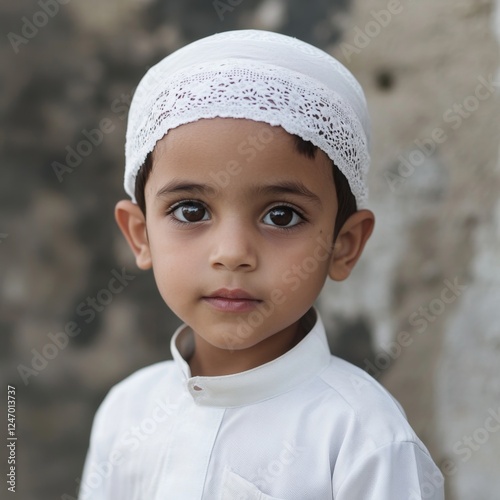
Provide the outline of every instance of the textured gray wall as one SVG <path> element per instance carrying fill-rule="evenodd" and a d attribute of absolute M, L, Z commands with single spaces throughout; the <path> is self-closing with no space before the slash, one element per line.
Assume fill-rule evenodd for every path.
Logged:
<path fill-rule="evenodd" d="M 379 378 L 403 404 L 414 427 L 445 471 L 449 500 L 492 500 L 499 489 L 500 435 L 491 424 L 500 412 L 500 216 L 499 117 L 498 88 L 481 83 L 497 76 L 500 59 L 493 21 L 498 19 L 493 1 L 453 0 L 294 1 L 266 0 L 220 1 L 218 11 L 212 1 L 67 0 L 44 18 L 40 3 L 22 0 L 0 6 L 0 86 L 0 347 L 3 409 L 7 382 L 17 387 L 17 419 L 18 497 L 39 500 L 75 497 L 94 410 L 112 384 L 140 367 L 168 357 L 170 336 L 179 321 L 167 310 L 156 291 L 151 273 L 138 272 L 113 219 L 113 206 L 121 196 L 125 118 L 131 93 L 146 69 L 169 52 L 194 39 L 228 29 L 256 27 L 298 36 L 332 52 L 354 72 L 365 88 L 373 120 L 373 167 L 370 177 L 373 210 L 377 217 L 376 231 L 354 275 L 345 284 L 328 283 L 319 302 L 335 352 L 360 365 Z M 116 274 L 123 275 L 123 292 L 109 293 L 108 282 Z M 85 150 L 85 135 L 100 126 L 103 135 L 94 133 L 95 145 Z M 54 172 L 54 162 L 68 165 L 68 158 L 75 166 Z M 66 157 L 72 149 L 83 152 L 81 160 Z M 1 454 L 1 471 L 6 473 L 6 458 Z M 473 99 L 480 84 L 482 101 Z"/>

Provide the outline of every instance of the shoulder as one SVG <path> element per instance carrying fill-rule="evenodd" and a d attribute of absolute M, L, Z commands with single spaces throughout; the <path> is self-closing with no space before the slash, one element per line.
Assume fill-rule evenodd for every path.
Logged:
<path fill-rule="evenodd" d="M 129 375 L 112 387 L 107 397 L 124 397 L 131 396 L 138 397 L 142 394 L 144 394 L 144 388 L 152 389 L 159 384 L 169 376 L 171 371 L 174 367 L 173 361 L 163 361 L 144 367 Z"/>
<path fill-rule="evenodd" d="M 346 402 L 344 403 L 356 411 L 361 410 L 367 406 L 367 400 L 371 402 L 386 405 L 400 413 L 404 417 L 404 413 L 400 405 L 390 393 L 377 381 L 365 371 L 349 362 L 335 356 L 331 356 L 330 362 L 326 369 L 321 372 L 319 376 L 324 383 L 334 392 Z"/>
<path fill-rule="evenodd" d="M 328 411 L 334 412 L 341 423 L 369 439 L 373 446 L 383 446 L 392 442 L 412 441 L 421 443 L 408 422 L 403 409 L 394 397 L 378 382 L 366 372 L 350 363 L 332 355 L 329 365 L 318 375 L 323 387 L 325 405 L 330 407 Z"/>
<path fill-rule="evenodd" d="M 171 380 L 175 379 L 174 372 L 175 366 L 173 361 L 163 361 L 140 369 L 127 377 L 112 387 L 104 398 L 97 411 L 94 419 L 93 434 L 101 435 L 116 431 L 118 427 L 129 426 L 140 420 L 151 411 L 151 407 L 161 399 L 164 403 L 168 398 L 168 391 L 162 390 L 169 386 Z"/>
<path fill-rule="evenodd" d="M 330 363 L 319 375 L 323 395 L 322 397 L 324 418 L 327 422 L 326 428 L 333 442 L 335 467 L 334 483 L 339 487 L 345 477 L 357 477 L 353 484 L 361 483 L 368 470 L 378 470 L 385 467 L 401 467 L 405 472 L 419 470 L 418 476 L 426 470 L 429 474 L 439 474 L 426 447 L 409 424 L 403 409 L 393 396 L 377 381 L 361 369 L 342 359 L 332 356 Z M 380 498 L 396 498 L 396 495 L 381 495 Z M 337 440 L 339 433 L 341 437 Z"/>

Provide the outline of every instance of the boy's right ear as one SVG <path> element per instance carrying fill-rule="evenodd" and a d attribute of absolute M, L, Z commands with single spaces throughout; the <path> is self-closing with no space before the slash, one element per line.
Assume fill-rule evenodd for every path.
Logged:
<path fill-rule="evenodd" d="M 115 207 L 115 218 L 118 225 L 126 239 L 135 256 L 137 266 L 141 269 L 145 270 L 152 267 L 152 262 L 147 232 L 145 216 L 138 205 L 129 200 L 120 200 Z"/>

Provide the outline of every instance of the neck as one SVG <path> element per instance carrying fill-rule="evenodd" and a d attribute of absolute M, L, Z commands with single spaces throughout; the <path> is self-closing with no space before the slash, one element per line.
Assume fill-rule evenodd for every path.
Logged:
<path fill-rule="evenodd" d="M 219 348 L 210 344 L 194 332 L 194 341 L 195 345 L 194 352 L 189 361 L 190 368 L 192 376 L 217 376 L 234 374 L 252 369 L 276 359 L 288 351 L 303 339 L 306 333 L 299 320 L 286 328 L 253 346 L 238 350 L 231 350 Z"/>

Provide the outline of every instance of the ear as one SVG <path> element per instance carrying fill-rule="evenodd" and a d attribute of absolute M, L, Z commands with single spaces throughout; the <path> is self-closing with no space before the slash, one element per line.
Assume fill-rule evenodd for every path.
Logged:
<path fill-rule="evenodd" d="M 137 266 L 141 269 L 145 270 L 151 268 L 152 263 L 148 238 L 147 233 L 145 216 L 138 205 L 129 200 L 120 200 L 115 207 L 115 218 L 118 225 L 127 241 L 135 256 Z"/>
<path fill-rule="evenodd" d="M 334 245 L 332 257 L 330 262 L 329 275 L 332 280 L 339 281 L 345 280 L 350 274 L 356 263 L 360 257 L 367 241 L 373 231 L 375 219 L 374 214 L 368 210 L 359 210 L 349 217 L 340 230 Z"/>

